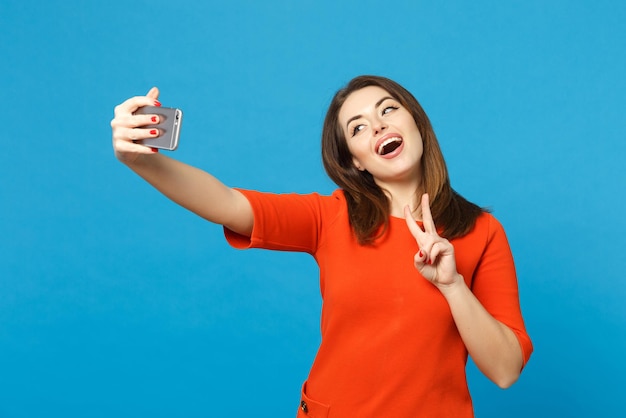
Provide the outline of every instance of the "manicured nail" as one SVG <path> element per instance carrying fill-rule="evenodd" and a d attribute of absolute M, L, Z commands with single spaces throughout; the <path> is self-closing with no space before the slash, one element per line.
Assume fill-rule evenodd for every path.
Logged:
<path fill-rule="evenodd" d="M 157 130 L 155 129 L 153 129 L 149 131 L 150 135 L 157 135 Z"/>
<path fill-rule="evenodd" d="M 424 255 L 421 249 L 420 249 L 418 253 L 419 257 L 422 258 L 423 258 Z"/>
<path fill-rule="evenodd" d="M 153 153 L 157 153 L 160 151 L 156 148 L 151 148 L 151 150 Z"/>
<path fill-rule="evenodd" d="M 157 122 L 157 117 L 155 116 L 154 115 L 151 119 L 152 122 L 155 123 Z"/>
<path fill-rule="evenodd" d="M 159 107 L 161 107 L 161 103 L 157 100 L 154 101 L 154 106 Z"/>

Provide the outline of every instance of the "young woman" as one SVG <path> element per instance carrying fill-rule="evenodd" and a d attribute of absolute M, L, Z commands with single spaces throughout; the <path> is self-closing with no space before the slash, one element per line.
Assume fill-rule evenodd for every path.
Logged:
<path fill-rule="evenodd" d="M 117 158 L 174 201 L 210 221 L 223 225 L 227 241 L 236 248 L 259 248 L 308 252 L 319 264 L 322 298 L 321 343 L 307 381 L 303 385 L 298 417 L 330 418 L 337 417 L 473 417 L 473 410 L 464 372 L 468 353 L 483 373 L 503 389 L 516 382 L 533 349 L 521 316 L 514 263 L 503 228 L 493 216 L 463 198 L 451 188 L 445 163 L 430 122 L 416 99 L 400 85 L 383 77 L 359 76 L 334 96 L 325 119 L 322 137 L 322 155 L 327 174 L 341 187 L 330 196 L 265 193 L 229 188 L 205 172 L 169 158 L 133 141 L 156 135 L 144 126 L 154 123 L 155 115 L 132 115 L 139 107 L 157 104 L 158 90 L 152 89 L 147 96 L 132 98 L 116 107 L 113 128 L 113 145 Z"/>

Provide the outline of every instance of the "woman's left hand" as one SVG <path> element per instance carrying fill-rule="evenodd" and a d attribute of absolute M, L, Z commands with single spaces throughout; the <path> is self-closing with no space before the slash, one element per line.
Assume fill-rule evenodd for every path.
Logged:
<path fill-rule="evenodd" d="M 423 194 L 421 202 L 421 207 L 423 226 L 423 230 L 415 221 L 408 206 L 405 207 L 404 212 L 407 225 L 411 233 L 416 240 L 419 249 L 414 258 L 414 263 L 415 267 L 422 275 L 425 278 L 442 290 L 459 282 L 463 281 L 463 277 L 457 272 L 455 259 L 454 248 L 448 240 L 439 236 L 430 211 L 429 202 L 429 195 Z"/>

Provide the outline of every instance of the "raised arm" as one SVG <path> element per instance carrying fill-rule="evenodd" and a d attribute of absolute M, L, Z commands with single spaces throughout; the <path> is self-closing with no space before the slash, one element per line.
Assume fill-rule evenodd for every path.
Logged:
<path fill-rule="evenodd" d="M 467 286 L 462 276 L 457 273 L 454 249 L 451 243 L 438 235 L 430 212 L 428 196 L 424 195 L 421 203 L 424 231 L 417 225 L 408 208 L 405 208 L 405 218 L 409 229 L 418 243 L 419 250 L 414 259 L 415 268 L 439 289 L 447 301 L 459 333 L 468 351 L 478 368 L 491 380 L 503 389 L 511 386 L 519 377 L 523 364 L 523 354 L 514 332 L 490 314 Z"/>
<path fill-rule="evenodd" d="M 158 122 L 158 115 L 132 115 L 138 108 L 150 105 L 158 105 L 158 88 L 153 88 L 147 95 L 130 98 L 116 107 L 114 119 L 111 121 L 113 146 L 116 157 L 158 190 L 170 199 L 207 220 L 224 226 L 240 234 L 250 236 L 253 225 L 253 214 L 250 204 L 242 194 L 224 184 L 206 172 L 163 155 L 150 148 L 133 142 L 139 140 L 156 136 L 158 132 L 143 127 Z"/>

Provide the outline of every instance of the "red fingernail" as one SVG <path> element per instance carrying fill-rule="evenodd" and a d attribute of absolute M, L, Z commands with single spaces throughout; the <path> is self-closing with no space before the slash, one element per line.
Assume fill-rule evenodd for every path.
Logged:
<path fill-rule="evenodd" d="M 149 131 L 150 135 L 155 135 L 157 134 L 157 130 L 154 129 Z"/>
<path fill-rule="evenodd" d="M 419 250 L 418 254 L 421 259 L 424 255 L 422 251 L 423 250 Z"/>
<path fill-rule="evenodd" d="M 154 115 L 151 119 L 152 122 L 155 123 L 157 122 L 157 117 L 155 116 Z"/>
<path fill-rule="evenodd" d="M 153 153 L 157 153 L 160 151 L 156 148 L 151 148 L 151 150 Z"/>
<path fill-rule="evenodd" d="M 159 107 L 161 107 L 161 103 L 157 100 L 154 101 L 154 106 Z"/>

